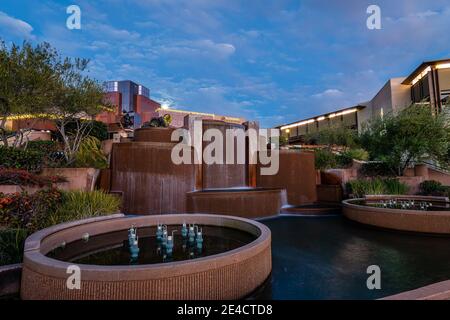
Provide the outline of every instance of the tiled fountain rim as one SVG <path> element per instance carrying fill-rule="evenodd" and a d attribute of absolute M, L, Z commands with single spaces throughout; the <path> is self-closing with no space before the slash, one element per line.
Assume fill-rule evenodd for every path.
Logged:
<path fill-rule="evenodd" d="M 400 213 L 407 215 L 413 215 L 424 216 L 424 211 L 414 210 L 397 209 L 387 208 L 380 208 L 356 204 L 357 202 L 369 200 L 385 200 L 392 199 L 405 200 L 410 200 L 438 202 L 449 202 L 449 198 L 447 197 L 420 196 L 414 196 L 392 195 L 370 195 L 363 198 L 358 198 L 345 200 L 342 202 L 344 208 L 346 207 L 361 210 L 359 211 L 372 212 L 395 213 Z M 440 215 L 444 214 L 448 215 L 450 213 L 447 211 L 427 211 L 426 214 L 427 216 L 434 215 Z"/>
<path fill-rule="evenodd" d="M 97 228 L 91 229 L 90 236 L 121 230 L 126 230 L 133 224 L 139 227 L 155 226 L 158 222 L 170 225 L 179 224 L 184 222 L 205 225 L 223 226 L 235 228 L 252 233 L 258 237 L 253 242 L 233 250 L 219 254 L 187 261 L 183 261 L 146 265 L 124 266 L 102 266 L 77 264 L 81 269 L 83 280 L 98 280 L 107 277 L 123 280 L 133 280 L 167 278 L 167 271 L 176 276 L 201 272 L 213 268 L 218 268 L 252 258 L 268 248 L 271 242 L 271 234 L 269 229 L 261 223 L 243 218 L 226 216 L 201 214 L 180 214 L 157 216 L 124 217 L 122 214 L 83 220 L 62 224 L 42 230 L 30 236 L 25 242 L 24 263 L 37 272 L 59 278 L 67 278 L 67 267 L 74 264 L 46 257 L 47 252 L 54 248 L 54 245 L 45 247 L 50 238 L 53 243 L 57 240 L 61 242 L 66 240 L 57 238 L 72 232 L 72 241 L 79 239 L 80 237 L 74 237 L 73 233 L 80 235 L 84 234 L 88 228 L 101 224 L 111 224 L 108 229 Z"/>
<path fill-rule="evenodd" d="M 360 223 L 386 229 L 424 234 L 431 234 L 450 235 L 450 216 L 449 211 L 425 211 L 406 209 L 401 209 L 385 208 L 373 206 L 366 206 L 355 202 L 367 200 L 388 200 L 393 198 L 407 200 L 411 200 L 435 202 L 447 202 L 448 198 L 438 197 L 412 196 L 371 196 L 361 199 L 355 199 L 343 201 L 343 215 L 349 219 Z"/>
<path fill-rule="evenodd" d="M 423 287 L 413 290 L 386 297 L 379 300 L 450 300 L 450 280 L 441 282 L 436 283 Z"/>

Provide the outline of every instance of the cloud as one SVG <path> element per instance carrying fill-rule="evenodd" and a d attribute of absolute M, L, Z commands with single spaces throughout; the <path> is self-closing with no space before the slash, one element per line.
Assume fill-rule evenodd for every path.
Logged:
<path fill-rule="evenodd" d="M 175 42 L 169 42 L 161 45 L 160 51 L 164 53 L 172 54 L 186 58 L 186 56 L 204 56 L 210 58 L 214 58 L 225 59 L 229 57 L 235 53 L 236 49 L 233 44 L 225 43 L 217 43 L 209 39 L 203 39 L 201 40 L 187 40 Z"/>
<path fill-rule="evenodd" d="M 152 21 L 137 21 L 139 22 L 134 22 L 134 25 L 139 28 L 144 28 L 148 29 L 149 28 L 156 29 L 158 28 L 158 24 Z"/>
<path fill-rule="evenodd" d="M 66 55 L 91 58 L 91 73 L 100 80 L 131 79 L 150 87 L 152 98 L 179 108 L 203 112 L 224 113 L 261 121 L 262 127 L 286 123 L 338 109 L 371 99 L 389 78 L 408 75 L 421 61 L 450 56 L 447 32 L 450 26 L 450 12 L 448 0 L 436 0 L 429 2 L 418 0 L 378 1 L 382 11 L 382 30 L 373 31 L 366 28 L 368 2 L 359 0 L 346 0 L 331 2 L 327 0 L 281 1 L 252 2 L 221 0 L 117 0 L 77 0 L 83 11 L 82 33 L 67 30 L 63 21 L 64 5 L 51 0 L 44 0 L 36 4 L 32 22 L 34 29 L 30 27 L 25 33 L 38 33 L 38 41 L 49 41 Z M 0 34 L 10 34 L 10 28 L 0 22 Z M 19 16 L 28 21 L 27 12 Z M 48 9 L 38 10 L 45 2 Z M 16 12 L 22 12 L 17 4 Z"/>
<path fill-rule="evenodd" d="M 399 22 L 406 21 L 414 21 L 419 19 L 421 20 L 425 20 L 431 17 L 439 16 L 440 14 L 439 12 L 430 10 L 428 10 L 421 12 L 417 12 L 411 13 L 405 16 L 402 16 L 398 18 L 387 17 L 386 20 L 389 21 Z"/>
<path fill-rule="evenodd" d="M 320 93 L 316 94 L 315 94 L 311 97 L 318 98 L 325 98 L 334 97 L 338 97 L 343 95 L 343 92 L 337 89 L 328 89 Z"/>
<path fill-rule="evenodd" d="M 201 40 L 193 42 L 194 46 L 196 46 L 202 50 L 209 52 L 218 56 L 225 57 L 227 57 L 234 54 L 236 50 L 236 49 L 232 44 L 226 43 L 216 43 L 211 40 Z"/>
<path fill-rule="evenodd" d="M 32 34 L 33 30 L 33 27 L 25 21 L 12 17 L 1 11 L 0 12 L 0 29 L 5 29 L 5 32 L 13 35 L 22 37 L 27 38 L 35 38 Z"/>
<path fill-rule="evenodd" d="M 251 38 L 258 38 L 261 34 L 261 32 L 257 30 L 244 30 L 240 31 L 246 36 L 250 37 Z"/>
<path fill-rule="evenodd" d="M 87 29 L 96 34 L 101 36 L 101 38 L 105 38 L 117 40 L 128 41 L 135 41 L 139 39 L 141 35 L 137 32 L 133 31 L 129 31 L 124 29 L 118 29 L 110 25 L 101 23 L 95 22 L 87 25 Z"/>

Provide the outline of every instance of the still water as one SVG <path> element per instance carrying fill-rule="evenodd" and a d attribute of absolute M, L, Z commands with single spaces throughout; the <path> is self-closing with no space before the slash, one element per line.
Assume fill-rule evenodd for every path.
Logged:
<path fill-rule="evenodd" d="M 309 218 L 285 216 L 262 221 L 272 230 L 272 244 L 273 266 L 272 276 L 265 287 L 255 294 L 253 298 L 268 299 L 377 299 L 434 283 L 450 279 L 450 238 L 401 233 L 375 229 L 351 222 L 342 217 Z M 381 290 L 368 291 L 366 283 L 369 276 L 366 272 L 369 265 L 378 265 L 381 269 Z"/>
<path fill-rule="evenodd" d="M 232 250 L 245 245 L 253 241 L 256 237 L 246 232 L 235 229 L 221 227 L 205 226 L 199 226 L 202 230 L 204 242 L 201 248 L 197 247 L 195 242 L 191 243 L 180 235 L 180 227 L 169 226 L 167 234 L 171 235 L 173 230 L 177 230 L 174 234 L 174 249 L 171 255 L 167 254 L 161 242 L 156 239 L 156 232 L 155 228 L 142 228 L 138 229 L 140 255 L 137 260 L 131 259 L 127 237 L 129 236 L 126 230 L 104 234 L 90 238 L 88 242 L 80 240 L 68 244 L 63 248 L 59 248 L 52 251 L 47 256 L 60 260 L 73 262 L 79 264 L 104 265 L 130 265 L 163 263 L 187 260 L 199 258 L 217 254 Z"/>

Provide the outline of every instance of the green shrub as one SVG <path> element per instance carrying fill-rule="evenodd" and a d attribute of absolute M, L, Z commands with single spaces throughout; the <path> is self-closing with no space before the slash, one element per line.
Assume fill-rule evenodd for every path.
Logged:
<path fill-rule="evenodd" d="M 334 168 L 347 168 L 353 165 L 353 159 L 366 161 L 368 158 L 368 153 L 363 149 L 351 149 L 344 151 L 339 154 L 335 154 L 328 149 L 315 149 L 316 161 L 316 169 L 323 170 Z"/>
<path fill-rule="evenodd" d="M 98 121 L 94 121 L 96 120 L 92 121 L 92 128 L 89 134 L 91 136 L 96 138 L 101 141 L 107 140 L 109 138 L 108 129 L 107 125 L 105 123 Z"/>
<path fill-rule="evenodd" d="M 26 229 L 31 233 L 48 226 L 45 222 L 47 215 L 51 212 L 56 210 L 61 201 L 61 193 L 55 189 L 43 189 L 31 195 L 25 192 L 12 194 L 0 194 L 0 227 L 16 229 Z"/>
<path fill-rule="evenodd" d="M 369 158 L 369 153 L 365 150 L 360 148 L 356 148 L 354 149 L 350 149 L 343 152 L 342 151 L 342 155 L 344 155 L 349 158 L 362 161 L 367 161 Z"/>
<path fill-rule="evenodd" d="M 58 142 L 54 141 L 30 141 L 27 145 L 26 150 L 41 153 L 44 165 L 48 167 L 54 167 L 58 166 L 59 167 L 63 164 L 64 160 L 63 154 L 61 150 L 61 146 Z"/>
<path fill-rule="evenodd" d="M 23 229 L 0 229 L 0 265 L 5 265 L 14 264 L 22 262 L 24 246 L 25 241 L 28 235 L 27 230 Z"/>
<path fill-rule="evenodd" d="M 47 141 L 35 140 L 37 141 L 32 141 L 28 142 L 26 149 L 30 151 L 33 151 L 45 154 L 50 154 L 54 152 L 58 151 L 59 147 L 57 142 L 53 141 Z"/>
<path fill-rule="evenodd" d="M 0 194 L 0 265 L 22 262 L 23 245 L 27 235 L 56 224 L 93 217 L 108 215 L 118 212 L 120 204 L 120 200 L 115 196 L 98 191 L 89 192 L 79 191 L 61 192 L 55 189 L 50 189 L 46 190 L 42 190 L 32 195 L 26 193 L 12 194 L 8 195 Z"/>
<path fill-rule="evenodd" d="M 40 172 L 44 161 L 42 153 L 36 151 L 30 150 L 24 150 L 12 147 L 8 147 L 0 146 L 0 167 L 5 168 L 9 168 L 22 169 L 27 170 L 33 172 Z"/>
<path fill-rule="evenodd" d="M 352 166 L 353 162 L 353 158 L 349 155 L 345 153 L 340 153 L 342 154 L 335 155 L 336 163 L 336 167 L 339 168 L 347 168 Z"/>
<path fill-rule="evenodd" d="M 357 130 L 347 128 L 339 127 L 330 127 L 322 130 L 318 132 L 306 135 L 305 139 L 305 143 L 314 145 L 318 144 L 321 145 L 325 145 L 329 147 L 336 146 L 342 146 L 350 148 L 354 148 L 359 146 L 359 139 Z"/>
<path fill-rule="evenodd" d="M 78 220 L 88 218 L 113 214 L 118 212 L 120 204 L 120 200 L 116 196 L 105 193 L 101 191 L 94 191 L 90 192 L 80 191 L 71 191 L 67 192 L 62 192 L 61 204 L 57 208 L 57 209 L 49 213 L 46 218 L 45 223 L 48 226 L 70 221 Z"/>
<path fill-rule="evenodd" d="M 279 138 L 279 146 L 285 146 L 289 144 L 289 138 L 285 135 L 281 135 Z"/>
<path fill-rule="evenodd" d="M 360 173 L 364 176 L 371 177 L 377 176 L 388 177 L 395 176 L 395 171 L 392 170 L 389 165 L 383 162 L 367 162 L 361 165 Z"/>
<path fill-rule="evenodd" d="M 368 179 L 352 180 L 347 183 L 347 188 L 348 192 L 359 198 L 369 194 L 372 195 L 379 195 L 384 194 L 384 186 L 382 180 L 377 178 L 378 179 Z"/>
<path fill-rule="evenodd" d="M 74 166 L 77 167 L 93 167 L 99 169 L 103 169 L 108 167 L 108 162 L 106 157 L 101 149 L 101 142 L 97 138 L 93 137 L 86 137 L 83 141 L 76 155 Z"/>
<path fill-rule="evenodd" d="M 385 162 L 397 176 L 402 176 L 404 172 L 411 164 L 418 163 L 425 161 L 434 161 L 437 163 L 445 162 L 450 145 L 448 122 L 450 110 L 444 109 L 436 115 L 430 105 L 416 104 L 396 112 L 391 112 L 382 117 L 378 117 L 369 122 L 367 127 L 360 136 L 361 145 L 369 152 L 371 159 Z"/>
<path fill-rule="evenodd" d="M 336 156 L 330 151 L 326 149 L 319 149 L 315 151 L 315 165 L 316 169 L 320 170 L 324 170 L 334 168 L 336 168 L 337 164 Z"/>
<path fill-rule="evenodd" d="M 384 182 L 385 190 L 385 194 L 392 195 L 404 195 L 408 193 L 409 189 L 409 188 L 406 184 L 402 183 L 397 179 L 389 178 L 391 179 L 385 179 Z"/>
<path fill-rule="evenodd" d="M 403 195 L 407 193 L 409 189 L 408 186 L 402 183 L 397 179 L 386 179 L 376 178 L 374 179 L 364 179 L 354 180 L 347 183 L 347 191 L 355 197 L 361 198 L 367 195 Z"/>
<path fill-rule="evenodd" d="M 43 176 L 34 174 L 25 170 L 15 169 L 8 169 L 0 168 L 0 185 L 6 185 L 29 186 L 40 186 L 38 187 L 51 186 L 55 183 L 64 182 L 68 181 L 64 177 L 58 176 Z"/>
<path fill-rule="evenodd" d="M 433 195 L 438 196 L 442 195 L 447 192 L 446 191 L 446 187 L 443 186 L 440 182 L 432 180 L 428 180 L 430 181 L 425 181 L 420 184 L 420 190 L 422 194 L 427 195 Z"/>

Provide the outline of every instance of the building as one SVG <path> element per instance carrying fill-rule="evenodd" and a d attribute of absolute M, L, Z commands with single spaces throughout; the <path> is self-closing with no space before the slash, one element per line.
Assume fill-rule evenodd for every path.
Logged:
<path fill-rule="evenodd" d="M 324 114 L 311 118 L 302 120 L 294 123 L 281 126 L 276 128 L 281 129 L 283 135 L 289 137 L 289 143 L 302 142 L 305 135 L 313 134 L 319 132 L 325 128 L 333 128 L 344 127 L 357 130 L 360 124 L 359 113 L 367 107 L 360 105 L 348 108 L 347 108 Z"/>
<path fill-rule="evenodd" d="M 343 127 L 362 131 L 365 123 L 368 121 L 392 112 L 396 112 L 409 106 L 414 103 L 419 103 L 430 104 L 435 112 L 440 112 L 445 105 L 450 101 L 450 59 L 425 62 L 418 67 L 407 77 L 390 79 L 370 101 L 359 103 L 357 105 L 291 123 L 278 126 L 284 135 L 288 136 L 290 143 L 302 142 L 305 135 L 318 132 L 326 128 Z"/>
<path fill-rule="evenodd" d="M 224 121 L 224 122 L 241 124 L 247 121 L 243 118 L 233 117 L 213 114 L 211 113 L 206 113 L 173 109 L 159 108 L 155 110 L 158 116 L 162 116 L 166 114 L 171 115 L 172 119 L 171 126 L 179 128 L 184 126 L 184 118 L 188 115 L 195 115 L 200 117 L 204 120 L 213 120 Z"/>
<path fill-rule="evenodd" d="M 123 115 L 126 114 L 131 117 L 135 128 L 140 127 L 143 123 L 148 121 L 155 116 L 155 110 L 161 108 L 160 104 L 150 98 L 150 90 L 146 87 L 129 80 L 123 81 L 109 81 L 104 83 L 103 85 L 105 92 L 105 99 L 110 105 L 114 106 L 114 112 L 110 112 L 106 111 L 97 116 L 97 120 L 110 124 L 119 123 Z"/>
<path fill-rule="evenodd" d="M 107 123 L 112 127 L 116 124 L 120 123 L 123 115 L 127 114 L 133 121 L 133 127 L 138 128 L 144 123 L 150 121 L 152 118 L 164 116 L 166 114 L 170 114 L 172 118 L 171 127 L 182 127 L 184 124 L 184 117 L 188 115 L 195 115 L 199 116 L 203 119 L 215 120 L 219 120 L 236 123 L 243 123 L 246 119 L 198 112 L 188 111 L 169 108 L 163 108 L 160 103 L 155 101 L 150 98 L 150 90 L 144 86 L 131 81 L 127 80 L 125 81 L 109 81 L 104 83 L 105 97 L 106 101 L 114 107 L 114 112 L 106 111 L 97 116 L 97 120 Z"/>

